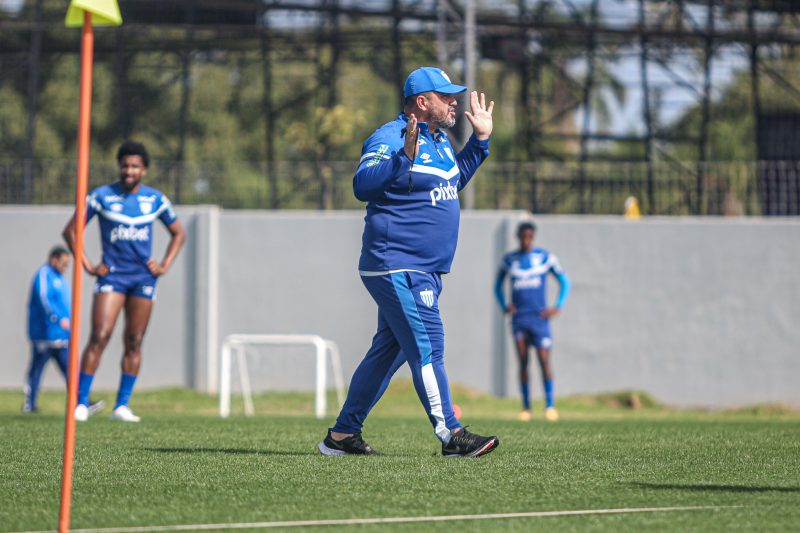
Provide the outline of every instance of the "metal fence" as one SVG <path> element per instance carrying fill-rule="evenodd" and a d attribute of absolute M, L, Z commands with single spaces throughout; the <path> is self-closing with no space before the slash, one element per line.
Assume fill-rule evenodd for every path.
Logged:
<path fill-rule="evenodd" d="M 627 197 L 638 198 L 643 215 L 686 215 L 775 216 L 800 215 L 800 162 L 762 162 L 659 163 L 651 166 L 641 162 L 625 163 L 489 163 L 483 166 L 470 186 L 474 188 L 474 207 L 480 209 L 523 209 L 544 214 L 621 214 Z M 186 163 L 154 161 L 145 182 L 164 191 L 176 204 L 216 204 L 226 208 L 275 209 L 350 209 L 364 206 L 352 195 L 351 184 L 355 164 L 351 162 L 285 161 L 277 162 L 220 162 L 210 161 Z M 74 161 L 56 160 L 0 161 L 0 204 L 67 204 L 73 201 L 76 166 Z M 90 169 L 90 187 L 117 180 L 117 169 L 113 163 L 97 162 Z"/>

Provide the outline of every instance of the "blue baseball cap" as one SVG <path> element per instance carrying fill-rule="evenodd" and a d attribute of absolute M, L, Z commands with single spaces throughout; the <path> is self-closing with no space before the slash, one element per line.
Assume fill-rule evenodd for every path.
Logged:
<path fill-rule="evenodd" d="M 467 87 L 459 85 L 453 84 L 450 79 L 444 71 L 435 67 L 421 67 L 411 73 L 408 77 L 405 83 L 403 92 L 405 97 L 413 96 L 424 92 L 433 91 L 445 94 L 456 94 L 466 91 Z"/>

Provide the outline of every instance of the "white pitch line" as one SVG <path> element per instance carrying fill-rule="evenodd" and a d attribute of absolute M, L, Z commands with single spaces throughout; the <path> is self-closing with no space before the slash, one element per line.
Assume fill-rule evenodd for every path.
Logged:
<path fill-rule="evenodd" d="M 646 513 L 709 510 L 741 507 L 735 506 L 689 506 L 667 507 L 574 510 L 461 515 L 405 517 L 365 518 L 289 521 L 215 524 L 174 525 L 154 526 L 138 526 L 84 529 L 72 529 L 70 533 L 140 533 L 182 531 L 251 529 L 266 528 L 328 526 L 438 522 L 524 518 L 567 516 Z M 52 533 L 52 531 L 28 531 L 19 533 Z"/>

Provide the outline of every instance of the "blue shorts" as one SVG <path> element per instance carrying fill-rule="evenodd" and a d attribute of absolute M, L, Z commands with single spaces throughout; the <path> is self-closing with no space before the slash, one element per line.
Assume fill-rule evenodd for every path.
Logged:
<path fill-rule="evenodd" d="M 140 274 L 128 274 L 110 273 L 105 276 L 97 278 L 95 286 L 94 293 L 118 292 L 126 295 L 155 300 L 156 292 L 157 278 L 148 272 Z"/>
<path fill-rule="evenodd" d="M 552 348 L 552 336 L 549 321 L 545 320 L 520 320 L 518 321 L 512 321 L 512 328 L 515 339 L 524 340 L 537 348 L 548 349 Z"/>

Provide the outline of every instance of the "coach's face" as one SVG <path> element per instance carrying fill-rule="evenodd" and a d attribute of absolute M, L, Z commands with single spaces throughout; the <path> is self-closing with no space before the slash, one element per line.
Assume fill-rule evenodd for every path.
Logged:
<path fill-rule="evenodd" d="M 120 184 L 125 191 L 131 192 L 138 186 L 141 180 L 147 173 L 147 167 L 145 166 L 141 156 L 137 155 L 127 155 L 122 157 L 119 164 L 120 174 Z"/>
<path fill-rule="evenodd" d="M 435 129 L 444 128 L 450 128 L 454 126 L 456 122 L 456 115 L 457 99 L 451 94 L 446 94 L 434 92 L 430 92 L 426 94 L 427 102 L 430 108 L 429 111 L 430 117 L 428 120 L 429 124 Z"/>

